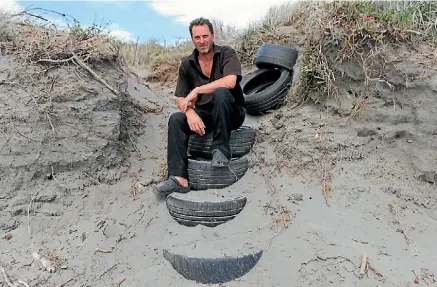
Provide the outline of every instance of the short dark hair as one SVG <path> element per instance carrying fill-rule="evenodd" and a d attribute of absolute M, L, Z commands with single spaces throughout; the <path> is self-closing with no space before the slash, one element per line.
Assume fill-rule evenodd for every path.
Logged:
<path fill-rule="evenodd" d="M 213 33 L 214 35 L 214 31 L 212 23 L 208 19 L 201 17 L 199 18 L 197 18 L 191 21 L 189 27 L 190 34 L 192 37 L 192 30 L 193 26 L 198 25 L 204 25 L 204 24 L 208 25 L 209 29 L 212 35 Z"/>

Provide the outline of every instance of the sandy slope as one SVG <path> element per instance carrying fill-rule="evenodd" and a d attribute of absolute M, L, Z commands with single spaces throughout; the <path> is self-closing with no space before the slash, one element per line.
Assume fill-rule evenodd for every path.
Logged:
<path fill-rule="evenodd" d="M 13 235 L 10 240 L 0 240 L 0 262 L 12 279 L 24 279 L 31 286 L 200 286 L 179 275 L 162 256 L 163 249 L 175 250 L 191 256 L 214 257 L 224 255 L 238 255 L 265 250 L 262 258 L 253 270 L 239 279 L 223 286 L 415 286 L 413 270 L 420 278 L 420 285 L 425 285 L 423 277 L 428 268 L 431 275 L 437 272 L 435 262 L 437 229 L 436 192 L 431 177 L 422 176 L 427 171 L 436 171 L 435 119 L 432 115 L 436 104 L 431 90 L 411 92 L 417 100 L 409 109 L 396 109 L 377 98 L 359 121 L 353 121 L 340 116 L 338 110 L 307 106 L 292 110 L 287 108 L 259 118 L 248 118 L 246 124 L 259 130 L 258 141 L 249 157 L 251 167 L 244 177 L 229 188 L 191 193 L 195 197 L 245 195 L 249 199 L 245 209 L 232 221 L 214 228 L 200 226 L 192 228 L 181 226 L 171 219 L 164 202 L 155 198 L 148 183 L 156 181 L 165 157 L 165 128 L 169 114 L 174 110 L 169 90 L 152 91 L 130 79 L 127 86 L 130 96 L 151 109 L 164 105 L 163 112 L 142 114 L 136 129 L 128 131 L 136 150 L 130 145 L 125 147 L 130 151 L 122 165 L 113 166 L 112 172 L 119 175 L 117 179 L 97 184 L 89 182 L 68 192 L 55 181 L 18 192 L 0 194 L 3 232 Z M 31 255 L 34 251 L 50 255 L 53 261 L 59 263 L 55 274 L 38 268 Z M 371 265 L 382 273 L 382 278 L 370 270 L 362 279 L 358 277 L 363 251 L 367 254 Z M 327 206 L 322 190 L 322 174 L 331 175 L 332 183 Z M 59 173 L 58 180 L 65 185 L 82 182 L 84 178 L 69 178 L 70 174 Z M 138 181 L 146 186 L 137 189 L 135 198 L 130 190 Z M 27 212 L 33 192 L 39 190 L 33 201 L 29 218 Z M 282 224 L 288 216 L 292 219 L 284 229 Z M 269 201 L 272 207 L 264 208 Z M 97 248 L 111 253 L 98 252 Z"/>

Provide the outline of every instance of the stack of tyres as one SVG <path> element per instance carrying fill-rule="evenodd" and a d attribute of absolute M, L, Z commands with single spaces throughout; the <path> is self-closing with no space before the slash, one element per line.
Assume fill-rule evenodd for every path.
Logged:
<path fill-rule="evenodd" d="M 286 96 L 291 86 L 293 74 L 293 69 L 298 57 L 298 52 L 296 49 L 276 44 L 264 43 L 258 50 L 255 60 L 255 64 L 258 69 L 244 77 L 240 83 L 245 98 L 247 114 L 255 116 L 263 114 L 270 110 L 279 108 L 285 101 Z"/>
<path fill-rule="evenodd" d="M 194 190 L 221 189 L 229 186 L 236 182 L 244 176 L 248 168 L 248 161 L 245 156 L 250 152 L 255 141 L 256 131 L 252 128 L 244 125 L 239 128 L 231 132 L 230 140 L 231 158 L 229 166 L 219 168 L 211 166 L 212 152 L 211 147 L 213 139 L 212 132 L 202 136 L 195 134 L 191 135 L 189 139 L 188 148 L 189 159 L 188 160 L 188 169 L 190 188 Z"/>
<path fill-rule="evenodd" d="M 231 160 L 228 166 L 222 167 L 214 167 L 211 165 L 212 153 L 211 147 L 213 139 L 212 132 L 202 136 L 195 134 L 190 135 L 188 146 L 188 172 L 190 189 L 195 190 L 221 189 L 230 186 L 242 178 L 248 169 L 248 160 L 245 156 L 251 151 L 255 141 L 256 131 L 252 128 L 244 125 L 235 130 L 232 130 L 230 138 Z M 170 194 L 167 198 L 167 208 L 172 218 L 179 223 L 183 225 L 193 227 L 199 225 L 203 225 L 209 227 L 214 227 L 224 223 L 234 218 L 244 207 L 246 203 L 246 197 L 237 197 L 216 201 L 198 201 L 187 195 Z"/>
<path fill-rule="evenodd" d="M 190 135 L 188 147 L 189 160 L 188 167 L 190 187 L 194 190 L 219 189 L 232 185 L 244 175 L 248 168 L 248 161 L 245 156 L 250 152 L 255 141 L 256 131 L 252 128 L 244 125 L 237 129 L 232 131 L 230 139 L 231 159 L 229 166 L 219 168 L 211 166 L 212 153 L 211 146 L 213 139 L 212 132 L 202 136 L 196 134 Z M 263 249 L 247 254 L 240 254 L 236 256 L 225 256 L 216 258 L 204 257 L 192 257 L 185 254 L 178 254 L 163 249 L 163 256 L 179 274 L 186 279 L 205 284 L 216 284 L 230 282 L 245 275 L 255 267 L 263 254 Z M 200 225 L 211 228 L 224 224 L 235 218 L 244 208 L 247 202 L 247 198 L 243 196 L 226 197 L 226 198 L 217 197 L 213 199 L 201 199 L 189 194 L 170 194 L 166 200 L 167 209 L 171 217 L 180 224 L 189 227 L 194 227 Z"/>
<path fill-rule="evenodd" d="M 298 52 L 294 49 L 275 44 L 263 44 L 258 51 L 255 61 L 258 70 L 243 78 L 240 84 L 245 97 L 247 114 L 252 115 L 258 115 L 279 107 L 284 103 L 286 95 L 290 87 L 293 73 L 293 68 L 297 60 Z M 229 166 L 219 168 L 211 166 L 212 153 L 211 146 L 213 139 L 212 132 L 202 136 L 195 134 L 190 136 L 188 146 L 188 171 L 190 188 L 194 190 L 221 189 L 229 186 L 241 179 L 248 169 L 248 161 L 245 156 L 250 152 L 255 141 L 256 131 L 252 128 L 244 125 L 238 129 L 232 131 L 230 139 L 231 159 Z M 177 254 L 164 250 L 164 257 L 178 273 L 187 279 L 206 284 L 227 283 L 245 275 L 254 268 L 263 254 L 263 250 L 234 257 L 204 258 L 191 257 L 181 254 Z M 167 197 L 167 208 L 170 215 L 179 224 L 191 227 L 201 225 L 213 228 L 231 221 L 243 210 L 247 201 L 246 197 L 237 196 L 225 199 L 207 200 L 201 200 L 182 194 L 172 194 Z"/>

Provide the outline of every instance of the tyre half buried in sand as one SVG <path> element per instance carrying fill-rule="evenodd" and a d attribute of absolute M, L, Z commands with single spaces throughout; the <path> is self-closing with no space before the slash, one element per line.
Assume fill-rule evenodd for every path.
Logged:
<path fill-rule="evenodd" d="M 171 264 L 174 269 L 186 279 L 195 281 L 199 283 L 208 284 L 214 284 L 230 282 L 246 274 L 253 269 L 260 259 L 263 253 L 262 250 L 253 254 L 249 254 L 237 257 L 211 258 L 196 258 L 172 253 L 164 249 L 163 254 L 165 259 Z"/>
<path fill-rule="evenodd" d="M 213 167 L 210 161 L 199 159 L 188 158 L 188 172 L 190 188 L 194 190 L 219 189 L 227 187 L 238 181 L 238 180 L 242 178 L 248 169 L 248 159 L 244 157 L 230 159 L 229 166 L 221 167 Z"/>
<path fill-rule="evenodd" d="M 252 148 L 254 144 L 256 135 L 256 131 L 252 128 L 247 126 L 242 126 L 236 130 L 232 130 L 229 143 L 231 151 L 231 157 L 241 157 L 249 153 Z M 191 135 L 189 139 L 188 147 L 188 151 L 190 155 L 207 159 L 211 159 L 212 157 L 211 145 L 213 140 L 213 136 L 212 132 L 202 136 L 195 134 Z"/>
<path fill-rule="evenodd" d="M 214 227 L 232 219 L 242 211 L 247 201 L 247 197 L 238 197 L 221 200 L 207 201 L 200 201 L 191 199 L 189 196 L 181 194 L 172 194 L 167 197 L 166 202 L 167 208 L 172 218 L 182 225 L 193 227 L 193 226 L 202 225 L 209 227 Z"/>

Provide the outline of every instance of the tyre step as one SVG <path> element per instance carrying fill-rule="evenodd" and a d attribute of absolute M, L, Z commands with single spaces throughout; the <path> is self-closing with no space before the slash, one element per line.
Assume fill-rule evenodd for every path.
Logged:
<path fill-rule="evenodd" d="M 264 252 L 261 250 L 253 254 L 248 254 L 236 257 L 210 258 L 198 258 L 172 253 L 164 249 L 163 254 L 164 258 L 169 262 L 176 271 L 186 279 L 198 282 L 204 284 L 216 284 L 230 282 L 243 276 L 253 269 L 257 264 Z"/>
<path fill-rule="evenodd" d="M 252 128 L 244 125 L 239 128 L 235 130 L 232 130 L 229 142 L 230 147 L 231 151 L 231 157 L 241 157 L 247 155 L 251 150 L 254 144 L 256 135 L 256 131 Z M 193 156 L 200 157 L 206 159 L 211 159 L 212 155 L 211 146 L 213 139 L 212 133 L 211 132 L 203 136 L 201 136 L 196 134 L 190 135 L 188 146 L 188 153 Z"/>
<path fill-rule="evenodd" d="M 210 160 L 188 158 L 188 172 L 190 189 L 195 190 L 220 189 L 228 187 L 240 180 L 245 174 L 248 169 L 248 161 L 246 157 L 232 158 L 229 165 L 225 167 L 213 167 Z"/>
<path fill-rule="evenodd" d="M 227 221 L 231 220 L 242 211 L 245 206 L 247 201 L 247 197 L 236 197 L 223 200 L 204 200 L 194 199 L 188 194 L 170 194 L 166 200 L 167 209 L 172 218 L 181 225 L 192 227 L 199 225 L 210 227 L 214 227 L 227 222 Z"/>

